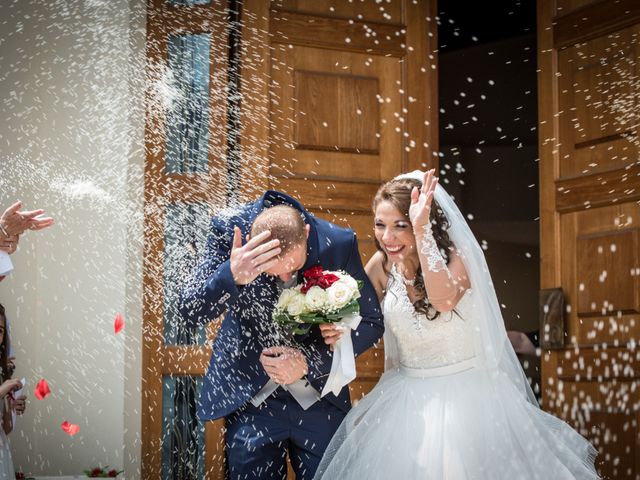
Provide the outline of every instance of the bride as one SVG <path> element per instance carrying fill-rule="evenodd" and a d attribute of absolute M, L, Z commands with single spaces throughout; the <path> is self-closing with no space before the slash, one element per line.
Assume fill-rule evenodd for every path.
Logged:
<path fill-rule="evenodd" d="M 381 186 L 374 199 L 375 233 L 378 251 L 365 267 L 382 303 L 385 322 L 385 372 L 376 387 L 351 410 L 331 442 L 316 473 L 316 479 L 479 479 L 598 479 L 594 466 L 596 450 L 566 423 L 540 410 L 507 337 L 499 306 L 483 253 L 455 203 L 438 183 L 432 171 L 401 175 Z M 331 324 L 321 327 L 326 343 L 333 343 L 341 334 Z"/>

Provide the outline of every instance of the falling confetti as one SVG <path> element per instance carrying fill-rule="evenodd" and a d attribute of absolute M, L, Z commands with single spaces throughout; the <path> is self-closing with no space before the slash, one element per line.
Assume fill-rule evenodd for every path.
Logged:
<path fill-rule="evenodd" d="M 145 218 L 167 218 L 166 227 L 144 222 L 144 228 L 152 230 L 157 237 L 168 240 L 161 263 L 156 265 L 147 258 L 153 272 L 164 268 L 166 290 L 151 300 L 150 313 L 164 312 L 162 333 L 168 345 L 190 345 L 205 342 L 204 328 L 195 334 L 184 327 L 176 310 L 177 292 L 206 245 L 207 221 L 212 215 L 233 217 L 239 213 L 237 205 L 248 198 L 228 198 L 226 188 L 208 192 L 213 199 L 206 205 L 165 205 L 163 200 L 140 207 L 133 199 L 142 199 L 142 170 L 130 167 L 131 160 L 149 154 L 158 154 L 156 145 L 146 146 L 136 144 L 136 132 L 125 127 L 126 121 L 138 107 L 123 94 L 131 88 L 149 92 L 151 117 L 168 115 L 180 126 L 172 131 L 177 149 L 171 151 L 182 159 L 196 158 L 192 173 L 197 172 L 209 137 L 228 133 L 232 137 L 238 133 L 226 132 L 228 124 L 215 125 L 207 116 L 200 123 L 183 120 L 206 114 L 199 106 L 218 103 L 211 90 L 191 92 L 189 80 L 184 78 L 186 68 L 176 59 L 172 65 L 150 63 L 144 76 L 136 72 L 135 52 L 129 52 L 127 44 L 134 35 L 127 30 L 130 18 L 147 12 L 128 12 L 120 3 L 103 0 L 54 0 L 47 2 L 8 0 L 3 5 L 4 36 L 1 40 L 9 47 L 17 45 L 17 52 L 0 75 L 6 88 L 3 108 L 8 121 L 0 137 L 4 143 L 1 162 L 2 177 L 15 181 L 0 183 L 6 195 L 20 193 L 20 188 L 32 192 L 39 206 L 41 200 L 47 200 L 46 210 L 65 213 L 65 232 L 81 232 L 78 237 L 66 235 L 61 249 L 51 248 L 52 258 L 60 267 L 60 291 L 41 307 L 54 317 L 98 316 L 105 310 L 94 284 L 120 290 L 121 266 L 120 239 L 125 231 L 132 247 L 141 247 L 142 242 L 128 226 L 141 224 Z M 444 153 L 438 154 L 444 172 L 442 181 L 458 199 L 470 196 L 478 184 L 474 177 L 480 170 L 475 158 L 487 157 L 484 171 L 491 184 L 497 183 L 524 153 L 512 157 L 506 150 L 508 145 L 528 147 L 510 115 L 491 115 L 499 104 L 509 104 L 505 92 L 512 83 L 486 65 L 484 71 L 458 74 L 465 93 L 456 88 L 451 103 L 442 103 L 449 115 L 442 123 L 443 129 L 471 139 L 468 129 L 476 128 L 479 135 L 470 145 L 443 142 Z M 43 347 L 53 350 L 57 343 L 71 345 L 57 353 L 56 361 L 41 367 L 36 353 L 50 359 L 38 351 L 28 360 L 38 369 L 28 375 L 63 379 L 58 372 L 65 371 L 64 381 L 54 382 L 55 400 L 63 396 L 75 406 L 92 403 L 96 382 L 86 380 L 110 376 L 113 367 L 121 368 L 122 354 L 110 354 L 121 338 L 105 335 L 104 325 L 82 322 L 82 329 L 47 329 L 39 326 L 32 339 L 43 337 L 50 344 Z M 603 97 L 602 109 L 608 108 L 624 131 L 623 138 L 640 145 L 634 126 L 638 126 L 638 77 L 629 74 L 625 62 L 635 62 L 634 57 L 621 56 L 616 65 L 620 79 L 612 84 L 605 77 L 592 87 Z M 177 413 L 191 410 L 175 408 L 163 416 L 164 442 L 172 446 L 175 438 L 187 439 L 180 444 L 186 459 L 183 470 L 195 469 L 201 462 L 202 452 L 197 442 L 199 432 L 190 421 L 189 413 L 184 418 Z M 478 228 L 477 235 L 488 239 L 482 241 L 482 249 L 501 254 L 501 238 L 496 219 L 483 217 L 483 210 L 469 201 L 466 206 L 473 205 L 477 219 L 467 216 Z M 193 405 L 199 383 L 192 377 L 168 378 L 162 392 L 176 405 Z M 499 45 L 488 44 L 484 29 L 477 36 L 456 22 L 454 36 L 466 37 L 491 49 L 481 61 L 514 65 L 531 60 L 516 56 L 514 47 L 508 51 L 512 58 L 502 58 Z M 516 194 L 520 217 L 515 216 L 508 221 L 538 215 L 522 208 L 522 198 L 534 192 L 529 198 L 536 197 L 537 184 L 523 176 L 518 190 L 504 190 L 499 196 L 482 191 L 482 199 L 503 198 Z M 21 432 L 27 443 L 19 455 L 33 455 L 33 464 L 47 465 L 50 460 L 31 446 L 28 431 L 43 432 L 42 416 L 30 415 L 36 428 Z M 113 456 L 110 438 L 97 436 L 92 448 Z M 208 163 L 212 175 L 231 176 L 236 161 L 232 158 L 221 169 Z M 34 390 L 35 397 L 42 401 L 51 393 L 48 383 L 42 378 Z M 104 245 L 96 236 L 103 231 L 102 221 L 110 223 L 103 243 L 110 246 L 96 255 L 95 247 Z M 248 178 L 263 174 L 255 161 L 243 166 Z M 125 384 L 124 398 L 138 395 L 142 387 L 131 382 Z M 539 252 L 533 244 L 525 244 L 531 251 L 523 254 L 532 265 L 537 263 Z M 73 268 L 75 258 L 86 258 L 88 277 Z M 86 426 L 97 412 L 90 409 L 86 411 L 75 410 Z M 143 284 L 139 273 L 126 271 L 127 284 Z M 65 421 L 60 427 L 71 436 L 79 432 L 80 427 Z M 600 269 L 595 279 L 610 283 L 615 276 L 610 268 L 611 275 Z M 98 385 L 98 393 L 108 399 L 113 385 L 108 383 Z M 124 320 L 120 313 L 114 319 L 115 336 L 124 329 Z M 408 151 L 418 147 L 431 148 L 407 136 Z M 640 277 L 640 267 L 628 264 L 625 269 L 631 276 Z M 207 136 L 198 137 L 198 125 L 210 123 Z M 83 147 L 86 138 L 91 138 L 91 157 L 86 157 Z M 367 67 L 378 64 L 378 58 L 372 54 L 363 62 Z M 107 307 L 119 290 L 107 290 L 105 295 Z M 28 17 L 24 5 L 42 6 Z M 493 213 L 511 209 L 508 203 L 489 210 Z M 163 4 L 201 3 L 197 1 L 168 0 Z M 130 288 L 125 288 L 127 304 L 139 300 L 130 296 Z M 623 408 L 611 398 L 603 407 Z M 141 345 L 126 345 L 135 355 L 141 351 Z M 250 114 L 266 122 L 266 111 Z M 382 106 L 390 104 L 390 98 L 380 96 L 378 101 Z M 357 107 L 355 113 L 363 119 L 369 112 Z M 510 234 L 518 233 L 519 223 L 507 228 Z M 282 171 L 290 175 L 294 165 L 284 165 Z M 113 412 L 108 408 L 98 411 L 105 418 Z M 68 305 L 64 304 L 70 293 L 77 300 Z M 144 338 L 154 330 L 143 324 Z M 64 78 L 64 86 L 50 80 L 54 77 Z M 602 328 L 614 328 L 616 324 L 612 317 L 609 327 L 601 321 Z M 522 277 L 527 277 L 516 264 L 513 269 Z M 375 34 L 375 27 L 365 27 L 367 34 Z M 518 118 L 527 119 L 526 112 L 517 111 Z M 165 187 L 155 184 L 161 198 Z M 47 236 L 42 238 L 42 247 L 49 247 Z M 620 330 L 614 334 L 622 339 L 627 332 Z M 152 133 L 159 138 L 167 134 L 159 130 Z M 62 140 L 50 139 L 49 129 Z M 351 38 L 343 36 L 345 44 L 354 44 Z M 277 186 L 280 180 L 274 177 L 267 179 Z M 443 89 L 456 82 L 440 82 Z M 70 123 L 61 122 L 62 115 L 68 115 Z M 83 249 L 73 249 L 76 238 Z M 535 97 L 535 88 L 524 92 Z M 111 194 L 122 191 L 127 188 L 127 195 Z M 319 174 L 311 170 L 310 181 Z M 67 44 L 74 46 L 67 52 L 63 47 Z M 386 141 L 378 131 L 375 138 Z M 223 212 L 217 211 L 224 205 L 230 206 Z M 451 19 L 438 22 L 453 24 Z M 520 84 L 525 78 L 515 76 Z M 624 254 L 621 242 L 619 256 Z M 53 275 L 44 269 L 42 275 Z M 126 172 L 126 180 L 118 172 Z M 623 217 L 618 225 L 626 225 Z M 535 125 L 525 124 L 534 131 Z M 408 97 L 409 104 L 417 100 Z M 20 248 L 30 248 L 28 242 Z M 610 252 L 617 252 L 613 244 Z M 174 58 L 183 58 L 174 52 Z M 485 75 L 491 71 L 491 80 Z M 580 292 L 586 289 L 582 282 Z M 153 124 L 147 128 L 158 129 Z M 319 210 L 326 211 L 321 204 Z"/>
<path fill-rule="evenodd" d="M 117 313 L 114 322 L 114 333 L 117 334 L 121 332 L 123 330 L 124 326 L 124 320 L 121 314 Z"/>
<path fill-rule="evenodd" d="M 34 393 L 35 397 L 39 400 L 44 400 L 51 392 L 51 391 L 47 382 L 45 379 L 41 379 L 38 383 L 34 391 Z"/>
<path fill-rule="evenodd" d="M 73 436 L 78 433 L 80 429 L 79 425 L 75 424 L 73 424 L 65 420 L 61 425 L 62 430 L 66 432 L 68 435 Z"/>

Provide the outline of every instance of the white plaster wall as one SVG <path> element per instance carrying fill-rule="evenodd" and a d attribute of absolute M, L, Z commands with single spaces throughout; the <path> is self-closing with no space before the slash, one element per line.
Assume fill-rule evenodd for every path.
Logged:
<path fill-rule="evenodd" d="M 16 377 L 27 377 L 30 398 L 27 413 L 21 417 L 11 437 L 15 467 L 36 475 L 73 475 L 94 464 L 126 469 L 125 478 L 139 478 L 140 454 L 141 314 L 143 115 L 144 0 L 21 0 L 0 2 L 0 107 L 0 209 L 21 198 L 27 208 L 43 207 L 57 220 L 54 226 L 40 233 L 27 232 L 22 238 L 19 251 L 13 255 L 16 272 L 0 284 L 0 300 L 7 308 L 17 363 Z M 33 397 L 33 388 L 40 377 L 48 380 L 53 394 L 41 402 Z M 80 433 L 71 438 L 59 428 L 64 419 L 80 425 Z M 113 335 L 113 319 L 118 311 L 126 317 L 124 333 Z"/>

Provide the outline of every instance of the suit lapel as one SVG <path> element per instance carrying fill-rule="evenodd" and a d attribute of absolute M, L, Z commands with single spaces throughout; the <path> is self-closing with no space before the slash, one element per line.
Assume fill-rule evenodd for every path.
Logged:
<path fill-rule="evenodd" d="M 298 283 L 301 283 L 303 280 L 303 275 L 305 271 L 313 266 L 318 264 L 319 260 L 319 244 L 318 233 L 315 221 L 311 218 L 309 222 L 311 228 L 310 229 L 309 236 L 307 240 L 307 258 L 305 263 L 303 267 L 298 272 Z"/>

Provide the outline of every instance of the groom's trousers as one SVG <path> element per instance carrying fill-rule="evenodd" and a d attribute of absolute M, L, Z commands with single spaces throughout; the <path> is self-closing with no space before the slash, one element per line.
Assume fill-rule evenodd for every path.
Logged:
<path fill-rule="evenodd" d="M 280 388 L 257 407 L 250 403 L 243 409 L 227 417 L 225 439 L 227 455 L 227 468 L 228 478 L 235 480 L 267 479 L 280 480 L 286 478 L 287 473 L 286 458 L 288 452 L 297 480 L 311 480 L 330 441 L 346 414 L 328 401 L 319 400 L 305 411 L 288 392 Z"/>

